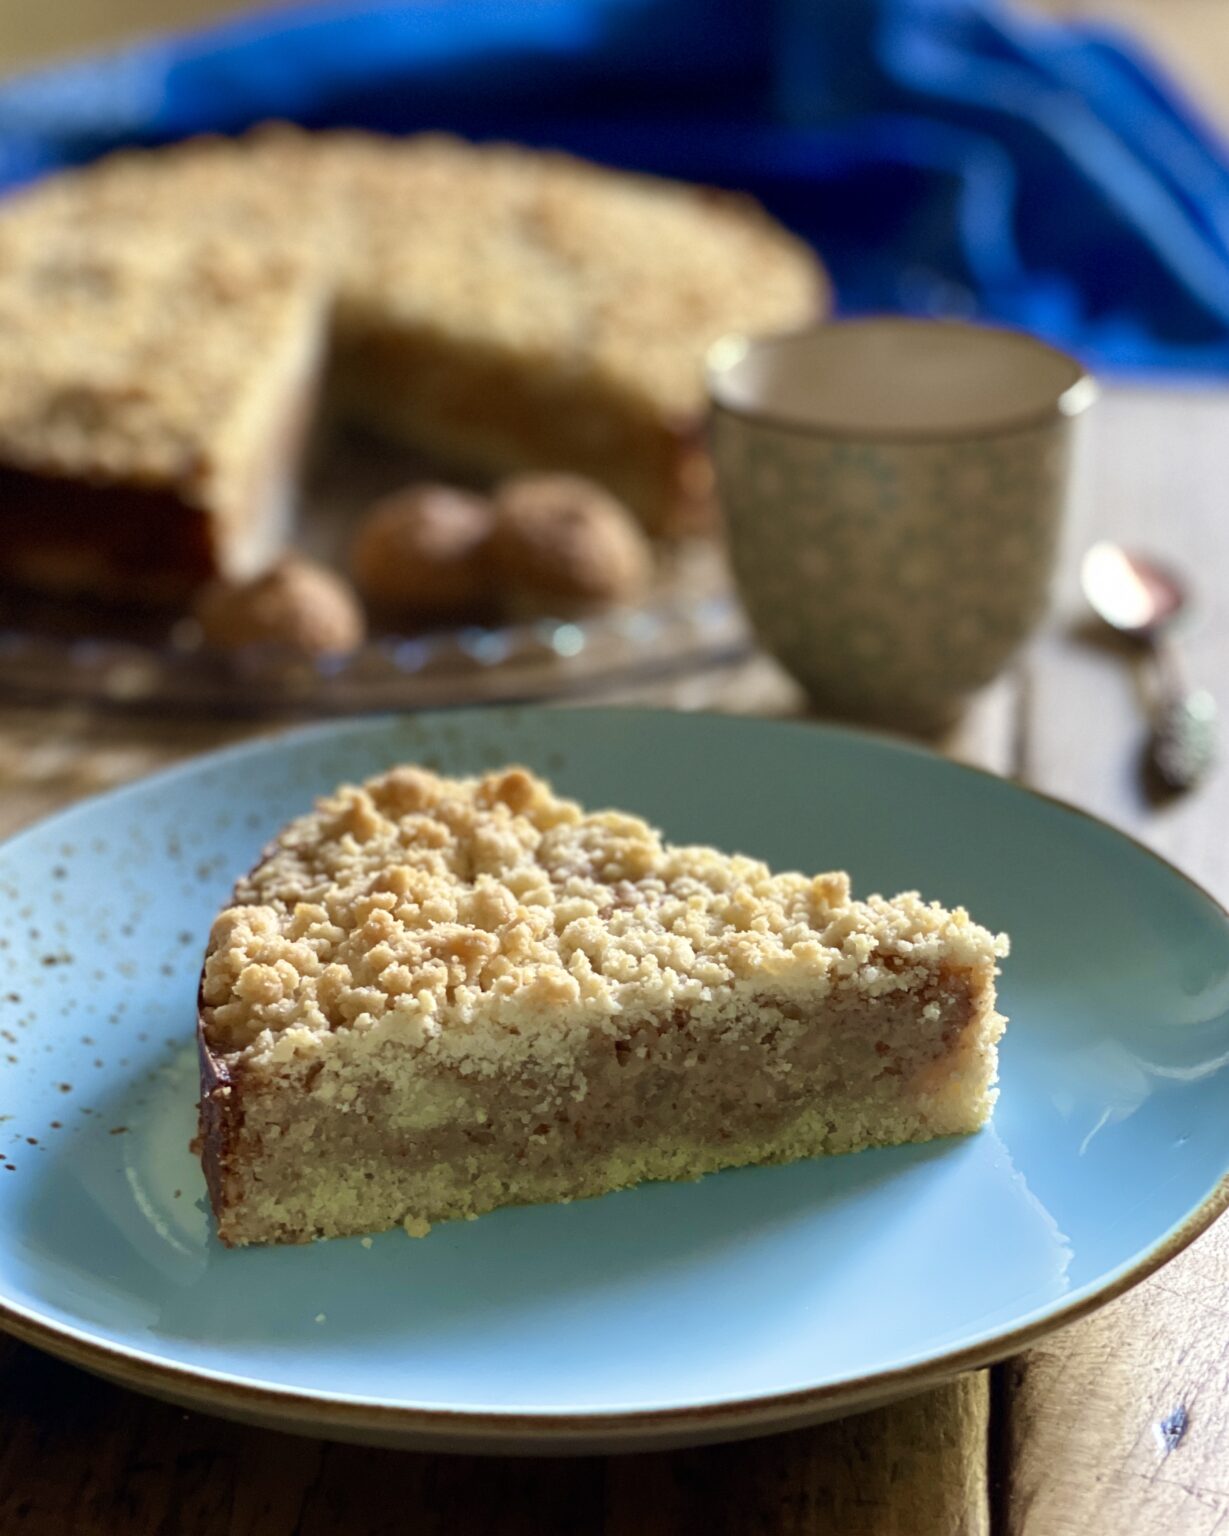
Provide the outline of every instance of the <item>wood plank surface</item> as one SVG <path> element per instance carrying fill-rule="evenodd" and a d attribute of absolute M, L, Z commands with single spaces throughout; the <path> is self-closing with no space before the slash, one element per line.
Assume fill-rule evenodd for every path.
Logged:
<path fill-rule="evenodd" d="M 965 1374 L 946 1387 L 867 1414 L 810 1430 L 739 1445 L 608 1461 L 605 1536 L 859 1536 L 990 1536 L 986 1447 L 989 1411 L 988 1372 Z"/>
<path fill-rule="evenodd" d="M 336 1444 L 246 1428 L 167 1406 L 105 1384 L 8 1340 L 0 1344 L 0 1532 L 34 1536 L 395 1536 L 697 1536 L 987 1536 L 985 1456 L 987 1401 L 984 1373 L 967 1377 L 940 1392 L 822 1428 L 734 1446 L 627 1458 L 523 1459 L 430 1456 Z"/>
<path fill-rule="evenodd" d="M 1139 1536 L 1205 1536 L 1229 1530 L 1229 1220 L 1222 1220 L 1173 1263 L 1105 1311 L 1046 1341 L 1002 1371 L 995 1395 L 1001 1439 L 996 1460 L 1005 1477 L 996 1502 L 996 1531 L 1006 1536 L 1086 1536 L 1100 1532 Z M 1024 697 L 1022 769 L 1030 782 L 1106 817 L 1170 858 L 1224 901 L 1229 901 L 1229 767 L 1192 795 L 1157 806 L 1143 789 L 1138 766 L 1145 739 L 1146 661 L 1138 652 L 1089 633 L 1074 586 L 1075 561 L 1069 558 L 1059 624 L 1031 654 Z M 1184 645 L 1192 674 L 1218 692 L 1222 711 L 1229 705 L 1229 590 L 1229 391 L 1202 393 L 1121 393 L 1105 398 L 1089 420 L 1087 484 L 1072 531 L 1072 554 L 1094 537 L 1111 537 L 1167 556 L 1198 583 L 1199 608 Z"/>

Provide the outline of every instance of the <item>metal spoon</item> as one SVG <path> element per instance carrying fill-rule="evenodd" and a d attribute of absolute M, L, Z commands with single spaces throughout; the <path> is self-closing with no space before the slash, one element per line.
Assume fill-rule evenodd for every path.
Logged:
<path fill-rule="evenodd" d="M 1217 708 L 1209 691 L 1189 685 L 1171 629 L 1188 604 L 1188 591 L 1180 576 L 1150 558 L 1108 542 L 1099 542 L 1086 551 L 1081 567 L 1081 582 L 1087 600 L 1100 618 L 1117 631 L 1150 647 L 1156 669 L 1157 691 L 1153 714 L 1150 760 L 1165 786 L 1177 791 L 1193 787 L 1209 771 L 1217 756 Z"/>

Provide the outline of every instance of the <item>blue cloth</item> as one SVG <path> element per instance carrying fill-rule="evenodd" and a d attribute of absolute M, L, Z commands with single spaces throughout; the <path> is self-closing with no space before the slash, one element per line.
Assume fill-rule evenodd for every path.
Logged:
<path fill-rule="evenodd" d="M 346 123 L 400 131 L 436 127 L 565 147 L 611 163 L 746 189 L 820 249 L 835 278 L 841 312 L 959 313 L 1029 327 L 1103 368 L 1229 372 L 1229 165 L 1224 148 L 1152 62 L 1104 30 L 1029 18 L 994 0 L 630 0 L 417 0 L 410 4 L 334 3 L 268 13 L 28 75 L 0 86 L 0 185 L 11 185 L 125 142 L 157 143 L 206 129 L 233 131 L 266 117 L 290 117 L 313 127 Z"/>

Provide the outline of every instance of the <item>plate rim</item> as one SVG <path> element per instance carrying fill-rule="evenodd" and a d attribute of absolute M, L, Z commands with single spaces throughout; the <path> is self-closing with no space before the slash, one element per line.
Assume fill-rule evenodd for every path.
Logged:
<path fill-rule="evenodd" d="M 17 1339 L 130 1388 L 223 1413 L 317 1434 L 326 1431 L 423 1443 L 476 1440 L 510 1450 L 523 1445 L 634 1441 L 763 1432 L 902 1397 L 1012 1355 L 1122 1296 L 1177 1256 L 1229 1209 L 1229 1168 L 1199 1201 L 1151 1244 L 1089 1289 L 1010 1328 L 906 1364 L 804 1388 L 690 1405 L 602 1410 L 458 1409 L 397 1404 L 337 1393 L 245 1380 L 226 1372 L 158 1358 L 132 1345 L 106 1340 L 70 1323 L 52 1321 L 0 1293 L 0 1328 Z M 428 730 L 441 723 L 547 713 L 561 717 L 611 716 L 709 720 L 787 733 L 835 737 L 939 764 L 946 770 L 991 780 L 1004 789 L 1056 807 L 1122 840 L 1182 881 L 1229 928 L 1229 908 L 1198 881 L 1131 833 L 1064 799 L 881 729 L 808 719 L 783 719 L 630 705 L 555 707 L 529 704 L 391 713 L 336 719 L 274 732 L 189 757 L 159 771 L 53 811 L 0 842 L 0 854 L 9 854 L 50 827 L 92 807 L 121 801 L 218 765 L 328 737 L 365 735 L 412 721 Z"/>

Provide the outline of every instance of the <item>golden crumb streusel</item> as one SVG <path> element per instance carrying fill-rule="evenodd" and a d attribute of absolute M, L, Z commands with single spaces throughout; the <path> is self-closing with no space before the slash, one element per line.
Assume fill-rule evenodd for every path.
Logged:
<path fill-rule="evenodd" d="M 691 418 L 703 405 L 705 351 L 724 333 L 791 328 L 824 312 L 828 299 L 826 280 L 811 252 L 746 197 L 652 177 L 611 171 L 567 154 L 547 153 L 505 143 L 476 145 L 444 133 L 397 139 L 362 133 L 316 135 L 319 169 L 347 210 L 341 279 L 342 317 L 363 326 L 369 316 L 555 364 L 563 363 L 579 379 L 594 375 L 658 412 Z M 268 142 L 281 154 L 288 142 L 280 136 Z"/>
<path fill-rule="evenodd" d="M 324 295 L 320 219 L 298 194 L 256 173 L 234 141 L 215 139 L 157 151 L 124 151 L 24 189 L 0 205 L 0 454 L 5 462 L 39 471 L 99 480 L 178 485 L 189 499 L 211 500 L 217 467 L 252 436 L 252 400 L 261 396 L 271 359 L 319 329 Z"/>
<path fill-rule="evenodd" d="M 360 786 L 344 786 L 284 830 L 214 924 L 202 985 L 203 1022 L 212 1049 L 273 1062 L 323 1050 L 339 1039 L 402 1042 L 409 1049 L 446 1043 L 450 1054 L 494 1059 L 505 1041 L 559 1029 L 613 1029 L 617 1016 L 652 1017 L 709 1001 L 719 990 L 801 992 L 814 1000 L 839 981 L 872 996 L 907 988 L 936 966 L 992 970 L 1007 944 L 972 922 L 965 911 L 924 903 L 915 895 L 853 901 L 845 874 L 774 874 L 760 861 L 696 846 L 670 846 L 642 819 L 613 810 L 588 814 L 525 769 L 514 767 L 479 778 L 449 779 L 417 767 L 398 767 Z"/>
<path fill-rule="evenodd" d="M 326 297 L 341 334 L 407 326 L 524 357 L 528 364 L 597 373 L 663 412 L 695 412 L 703 405 L 703 352 L 721 333 L 793 325 L 824 306 L 824 280 L 813 255 L 748 201 L 504 145 L 480 147 L 441 134 L 392 139 L 365 133 L 305 133 L 274 124 L 240 138 L 204 137 L 156 150 L 126 150 L 24 189 L 0 207 L 0 454 L 8 461 L 56 473 L 171 481 L 200 479 L 221 434 L 240 431 L 245 386 L 285 326 L 316 327 Z"/>

